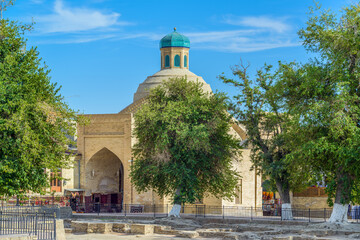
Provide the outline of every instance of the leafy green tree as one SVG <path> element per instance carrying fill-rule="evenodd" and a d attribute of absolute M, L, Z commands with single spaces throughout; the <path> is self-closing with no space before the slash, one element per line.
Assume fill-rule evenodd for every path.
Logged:
<path fill-rule="evenodd" d="M 12 0 L 0 0 L 0 20 L 4 19 L 3 18 L 3 13 L 7 8 L 8 7 L 13 5 L 14 3 L 14 1 Z"/>
<path fill-rule="evenodd" d="M 239 157 L 240 142 L 234 136 L 229 133 L 232 119 L 226 110 L 226 97 L 222 94 L 217 93 L 213 94 L 203 92 L 201 84 L 189 81 L 184 78 L 170 79 L 159 86 L 151 90 L 150 94 L 145 103 L 135 115 L 135 122 L 134 135 L 139 142 L 133 147 L 135 160 L 131 170 L 131 179 L 138 192 L 153 190 L 162 197 L 169 196 L 173 197 L 174 206 L 172 212 L 176 217 L 180 213 L 181 203 L 193 203 L 197 200 L 201 200 L 206 194 L 211 194 L 219 198 L 223 197 L 229 199 L 235 196 L 235 189 L 238 183 L 238 175 L 231 164 Z"/>
<path fill-rule="evenodd" d="M 234 74 L 239 80 L 227 78 L 223 74 L 219 78 L 225 83 L 233 86 L 238 89 L 238 93 L 234 97 L 231 107 L 231 111 L 236 119 L 246 128 L 247 132 L 246 144 L 251 148 L 251 160 L 253 164 L 252 168 L 259 169 L 263 176 L 269 180 L 279 193 L 282 201 L 282 219 L 293 219 L 292 215 L 290 197 L 290 190 L 300 190 L 309 178 L 309 173 L 304 166 L 301 173 L 295 164 L 287 162 L 286 158 L 290 151 L 290 147 L 288 144 L 288 137 L 291 131 L 291 122 L 296 120 L 288 113 L 286 102 L 283 101 L 280 88 L 275 85 L 282 79 L 282 75 L 278 71 L 272 72 L 272 66 L 266 66 L 261 70 L 257 71 L 255 79 L 251 80 L 247 72 L 248 67 L 242 64 L 232 69 Z"/>
<path fill-rule="evenodd" d="M 36 192 L 42 192 L 49 184 L 49 177 L 45 170 L 69 167 L 70 156 L 65 154 L 67 147 L 72 142 L 66 136 L 75 134 L 75 124 L 78 119 L 74 111 L 65 104 L 62 97 L 59 93 L 60 88 L 56 84 L 50 82 L 49 71 L 42 61 L 36 48 L 27 46 L 24 34 L 32 28 L 3 18 L 0 22 L 0 196 L 5 198 L 13 195 L 22 196 L 29 191 Z"/>
<path fill-rule="evenodd" d="M 287 76 L 281 84 L 286 90 L 284 96 L 293 115 L 298 115 L 300 120 L 297 125 L 297 130 L 294 134 L 294 145 L 297 150 L 293 152 L 292 161 L 298 161 L 311 166 L 318 171 L 326 174 L 328 184 L 329 204 L 335 203 L 330 222 L 342 222 L 347 220 L 348 203 L 359 203 L 358 190 L 359 192 L 360 166 L 359 150 L 360 142 L 360 89 L 359 80 L 360 40 L 359 36 L 360 22 L 360 5 L 356 3 L 346 7 L 340 17 L 329 11 L 323 11 L 317 6 L 312 10 L 306 27 L 298 32 L 306 49 L 316 54 L 317 58 L 304 65 L 291 66 L 284 70 L 284 74 Z"/>

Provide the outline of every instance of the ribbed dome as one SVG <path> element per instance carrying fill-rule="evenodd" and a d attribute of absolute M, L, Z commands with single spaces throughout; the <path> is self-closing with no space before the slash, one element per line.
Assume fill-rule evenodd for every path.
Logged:
<path fill-rule="evenodd" d="M 165 81 L 169 80 L 169 78 L 184 77 L 186 77 L 188 81 L 197 82 L 199 82 L 203 84 L 202 88 L 204 92 L 208 93 L 212 92 L 210 85 L 205 82 L 202 77 L 198 76 L 191 72 L 187 69 L 174 68 L 172 69 L 165 69 L 158 72 L 151 76 L 147 77 L 147 78 L 144 82 L 139 85 L 137 91 L 134 95 L 134 102 L 135 102 L 149 95 L 150 89 L 154 88 L 160 85 Z"/>
<path fill-rule="evenodd" d="M 161 48 L 170 47 L 183 47 L 190 48 L 190 40 L 185 36 L 177 32 L 176 33 L 176 28 L 174 28 L 174 32 L 171 33 L 162 38 L 160 42 L 160 50 Z"/>

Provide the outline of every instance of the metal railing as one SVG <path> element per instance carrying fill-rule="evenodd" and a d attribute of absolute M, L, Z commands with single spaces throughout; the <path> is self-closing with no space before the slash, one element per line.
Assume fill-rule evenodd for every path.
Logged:
<path fill-rule="evenodd" d="M 0 235 L 19 234 L 26 234 L 30 236 L 35 236 L 39 240 L 56 240 L 56 224 L 55 211 L 50 211 L 49 209 L 45 211 L 39 207 L 27 206 L 22 206 L 18 207 L 0 207 Z"/>
<path fill-rule="evenodd" d="M 305 208 L 292 208 L 291 210 L 278 208 L 270 210 L 259 208 L 235 206 L 225 206 L 203 205 L 195 204 L 197 205 L 188 205 L 182 206 L 180 215 L 184 217 L 199 218 L 211 218 L 234 219 L 264 220 L 287 221 L 322 222 L 326 222 L 330 217 L 332 212 L 332 208 L 303 209 Z M 78 205 L 79 213 L 89 214 L 104 215 L 133 216 L 154 217 L 152 218 L 163 217 L 167 217 L 172 207 L 170 204 L 166 205 L 150 204 L 146 205 L 136 204 L 110 204 L 91 203 L 87 204 Z M 355 222 L 359 222 L 360 218 L 360 212 L 355 214 L 352 212 L 348 212 L 348 219 Z M 286 219 L 291 214 L 293 218 L 292 220 Z"/>

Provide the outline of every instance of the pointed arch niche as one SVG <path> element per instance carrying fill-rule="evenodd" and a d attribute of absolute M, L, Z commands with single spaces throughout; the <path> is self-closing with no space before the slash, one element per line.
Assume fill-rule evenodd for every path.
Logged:
<path fill-rule="evenodd" d="M 124 169 L 123 165 L 121 161 L 113 152 L 106 148 L 102 148 L 90 158 L 85 167 L 85 176 L 86 188 L 90 190 L 92 194 L 97 193 L 102 194 L 106 194 L 123 193 L 124 185 Z"/>

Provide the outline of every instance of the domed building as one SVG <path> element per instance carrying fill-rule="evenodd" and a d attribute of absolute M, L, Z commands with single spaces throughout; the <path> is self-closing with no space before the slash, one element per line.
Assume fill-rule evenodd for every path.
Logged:
<path fill-rule="evenodd" d="M 189 71 L 190 63 L 190 40 L 175 30 L 161 39 L 160 44 L 160 71 L 148 77 L 140 84 L 134 94 L 133 101 L 130 105 L 118 113 L 110 114 L 92 114 L 84 115 L 90 119 L 89 125 L 78 127 L 77 149 L 80 159 L 76 165 L 74 187 L 83 192 L 82 202 L 107 204 L 111 205 L 118 204 L 135 204 L 139 206 L 150 204 L 172 204 L 169 198 L 160 198 L 153 190 L 139 194 L 132 185 L 129 176 L 131 164 L 137 160 L 132 158 L 132 147 L 137 140 L 132 137 L 133 123 L 133 116 L 148 95 L 150 90 L 170 78 L 187 76 L 188 81 L 197 81 L 202 83 L 204 91 L 211 92 L 210 85 L 205 82 L 203 78 Z M 234 161 L 234 168 L 238 170 L 242 178 L 239 183 L 239 191 L 236 198 L 231 202 L 211 197 L 204 198 L 200 204 L 221 206 L 222 205 L 251 207 L 262 208 L 262 197 L 261 178 L 254 171 L 250 171 L 250 149 L 244 149 L 242 162 Z M 244 129 L 237 125 L 233 125 L 231 132 L 243 141 L 246 137 Z"/>
<path fill-rule="evenodd" d="M 189 71 L 189 55 L 190 43 L 189 39 L 185 36 L 177 32 L 175 27 L 173 32 L 162 38 L 160 42 L 161 60 L 161 70 L 153 75 L 148 77 L 144 82 L 139 85 L 137 91 L 134 95 L 134 102 L 146 97 L 150 89 L 162 83 L 162 81 L 166 80 L 170 78 L 186 76 L 189 81 L 198 81 L 202 83 L 204 91 L 210 92 L 211 90 L 210 86 L 200 77 Z"/>

